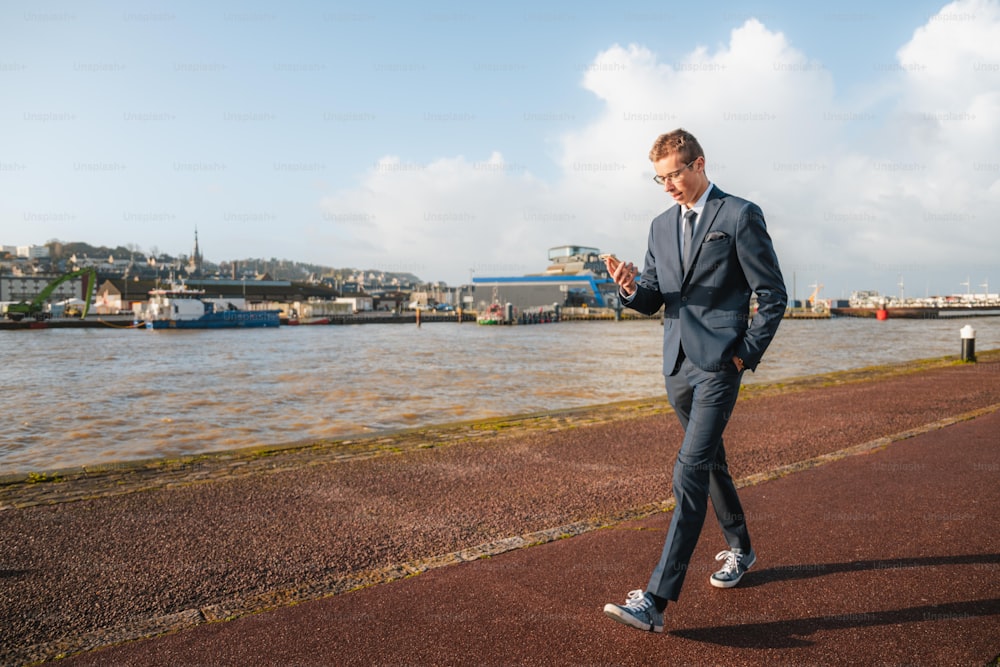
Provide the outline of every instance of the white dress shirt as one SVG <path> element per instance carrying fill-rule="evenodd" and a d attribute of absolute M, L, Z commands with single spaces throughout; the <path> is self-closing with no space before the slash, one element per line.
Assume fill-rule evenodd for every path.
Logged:
<path fill-rule="evenodd" d="M 682 205 L 682 218 L 685 211 L 694 209 L 696 216 L 692 230 L 692 234 L 701 220 L 701 215 L 709 195 L 714 186 L 710 180 L 708 186 L 696 202 L 690 209 L 685 209 Z M 635 296 L 636 292 L 634 292 L 630 295 L 626 295 L 619 287 L 619 297 L 623 304 L 630 303 Z M 683 256 L 684 249 L 683 246 L 683 225 L 679 225 L 678 230 L 679 237 L 678 244 L 681 249 L 681 256 Z"/>

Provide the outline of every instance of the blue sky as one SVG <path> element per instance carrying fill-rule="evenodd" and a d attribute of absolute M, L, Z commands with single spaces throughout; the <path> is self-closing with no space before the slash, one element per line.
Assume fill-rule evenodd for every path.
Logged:
<path fill-rule="evenodd" d="M 802 299 L 817 280 L 831 298 L 862 288 L 911 295 L 963 292 L 962 280 L 1000 292 L 1000 224 L 1000 2 L 965 0 L 953 3 L 915 1 L 882 3 L 848 1 L 820 7 L 780 2 L 652 3 L 616 2 L 397 3 L 4 2 L 0 11 L 0 244 L 39 244 L 54 238 L 179 254 L 190 252 L 195 228 L 209 260 L 268 257 L 414 274 L 454 285 L 478 276 L 542 271 L 548 247 L 570 243 L 596 246 L 640 262 L 650 219 L 671 203 L 654 183 L 646 154 L 656 135 L 682 125 L 702 140 L 711 177 L 722 189 L 756 200 L 764 210 L 789 284 Z"/>

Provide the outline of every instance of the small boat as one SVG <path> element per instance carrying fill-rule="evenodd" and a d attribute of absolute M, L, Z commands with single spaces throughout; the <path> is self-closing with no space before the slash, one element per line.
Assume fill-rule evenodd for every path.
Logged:
<path fill-rule="evenodd" d="M 206 298 L 203 290 L 192 290 L 181 284 L 168 289 L 158 289 L 150 291 L 150 299 L 145 309 L 137 319 L 144 321 L 146 329 L 197 329 L 278 327 L 280 325 L 279 310 L 246 310 L 242 299 Z"/>
<path fill-rule="evenodd" d="M 477 316 L 477 323 L 481 325 L 492 325 L 505 324 L 506 320 L 503 307 L 498 303 L 494 302 L 484 311 Z"/>

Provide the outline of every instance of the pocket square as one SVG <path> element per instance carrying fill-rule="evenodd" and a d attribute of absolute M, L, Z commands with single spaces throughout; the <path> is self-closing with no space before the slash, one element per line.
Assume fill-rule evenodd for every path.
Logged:
<path fill-rule="evenodd" d="M 729 235 L 724 232 L 720 231 L 713 231 L 708 234 L 705 238 L 704 242 L 710 242 L 729 238 Z"/>

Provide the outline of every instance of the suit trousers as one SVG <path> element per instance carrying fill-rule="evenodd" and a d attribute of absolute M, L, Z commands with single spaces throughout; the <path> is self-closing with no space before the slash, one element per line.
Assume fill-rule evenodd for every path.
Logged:
<path fill-rule="evenodd" d="M 673 470 L 673 495 L 676 502 L 661 557 L 651 576 L 647 589 L 652 594 L 673 601 L 678 600 L 690 560 L 706 518 L 708 498 L 711 497 L 717 520 L 730 547 L 748 552 L 751 546 L 743 509 L 727 464 L 722 435 L 738 396 L 742 373 L 728 363 L 716 372 L 702 370 L 685 357 L 674 374 L 664 377 L 668 399 L 686 432 Z"/>

